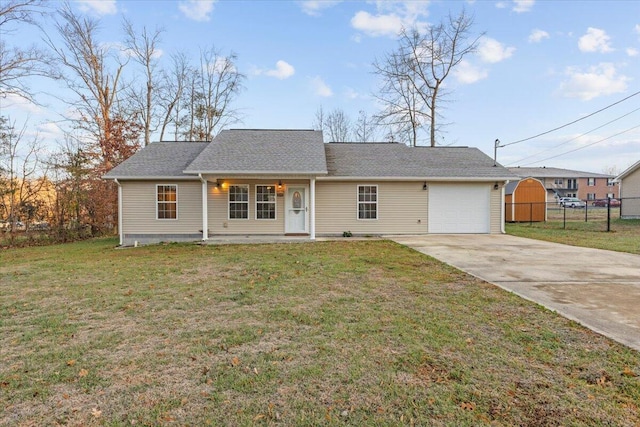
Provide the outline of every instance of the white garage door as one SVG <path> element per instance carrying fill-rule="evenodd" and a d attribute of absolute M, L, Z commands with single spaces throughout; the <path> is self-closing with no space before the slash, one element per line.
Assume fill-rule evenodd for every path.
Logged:
<path fill-rule="evenodd" d="M 429 201 L 428 224 L 429 233 L 490 233 L 490 199 L 491 185 L 486 183 L 480 184 L 429 184 Z"/>

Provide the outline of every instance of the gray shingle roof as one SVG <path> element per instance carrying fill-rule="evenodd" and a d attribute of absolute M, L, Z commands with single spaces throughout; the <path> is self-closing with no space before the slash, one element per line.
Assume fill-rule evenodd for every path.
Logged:
<path fill-rule="evenodd" d="M 161 178 L 178 178 L 193 177 L 183 174 L 184 169 L 211 143 L 193 142 L 154 142 L 145 147 L 125 161 L 108 172 L 103 178 L 116 179 L 136 178 L 140 179 Z"/>
<path fill-rule="evenodd" d="M 520 177 L 551 178 L 613 178 L 613 175 L 608 175 L 604 174 L 580 171 L 549 167 L 510 167 L 509 170 Z"/>
<path fill-rule="evenodd" d="M 190 173 L 234 173 L 257 174 L 275 173 L 280 174 L 326 174 L 327 170 L 322 132 L 310 130 L 226 130 L 219 133 L 206 149 L 184 170 Z"/>
<path fill-rule="evenodd" d="M 504 188 L 505 188 L 505 195 L 508 195 L 513 194 L 513 193 L 519 182 L 519 180 L 515 181 L 512 181 L 507 184 Z"/>
<path fill-rule="evenodd" d="M 500 165 L 496 166 L 491 158 L 476 148 L 462 147 L 411 147 L 401 144 L 379 143 L 323 143 L 322 132 L 309 130 L 230 130 L 221 132 L 211 143 L 193 142 L 154 142 L 103 176 L 109 179 L 191 178 L 198 173 L 225 175 L 257 175 L 261 174 L 296 175 L 328 175 L 328 178 L 438 179 L 505 180 L 518 179 L 513 173 Z"/>
<path fill-rule="evenodd" d="M 514 174 L 500 165 L 494 166 L 493 160 L 477 148 L 461 147 L 409 147 L 403 144 L 381 143 L 330 143 L 325 145 L 329 175 L 337 177 L 370 177 L 393 178 L 416 178 L 420 179 L 437 178 L 504 179 L 515 179 Z"/>

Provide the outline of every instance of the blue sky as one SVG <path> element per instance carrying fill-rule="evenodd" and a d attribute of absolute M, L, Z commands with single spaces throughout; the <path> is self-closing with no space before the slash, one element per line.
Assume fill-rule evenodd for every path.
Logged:
<path fill-rule="evenodd" d="M 463 7 L 476 18 L 473 31 L 484 34 L 477 53 L 467 58 L 445 82 L 452 95 L 442 111 L 448 124 L 437 140 L 440 145 L 475 146 L 492 157 L 496 137 L 505 145 L 559 127 L 610 105 L 640 91 L 640 1 L 450 1 L 410 2 L 300 1 L 140 1 L 106 0 L 71 2 L 74 10 L 102 19 L 101 43 L 119 43 L 123 38 L 121 24 L 124 16 L 137 27 L 164 27 L 161 46 L 164 58 L 181 49 L 196 55 L 199 47 L 214 45 L 220 50 L 238 54 L 237 68 L 247 76 L 245 88 L 234 105 L 243 112 L 243 122 L 233 127 L 252 128 L 311 128 L 318 106 L 328 112 L 337 107 L 355 119 L 360 109 L 374 115 L 380 107 L 371 95 L 380 85 L 372 70 L 372 62 L 396 46 L 395 36 L 402 26 L 426 26 L 439 21 L 449 13 L 457 14 Z M 620 172 L 640 159 L 640 109 L 640 95 L 636 95 L 598 114 L 541 137 L 499 148 L 498 161 L 507 166 L 544 166 L 599 172 L 614 168 Z M 38 99 L 46 106 L 38 108 L 13 99 L 2 100 L 2 114 L 19 120 L 28 113 L 31 128 L 50 144 L 61 139 L 60 105 L 47 93 L 63 91 L 62 86 L 42 81 L 33 83 L 34 87 L 46 85 Z M 40 38 L 32 29 L 15 34 L 9 44 L 27 43 Z"/>

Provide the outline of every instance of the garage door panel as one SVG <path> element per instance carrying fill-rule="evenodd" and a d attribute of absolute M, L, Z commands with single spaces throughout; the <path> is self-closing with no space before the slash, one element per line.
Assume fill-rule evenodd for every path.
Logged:
<path fill-rule="evenodd" d="M 487 184 L 430 184 L 429 189 L 429 233 L 490 233 L 490 196 L 491 186 Z"/>

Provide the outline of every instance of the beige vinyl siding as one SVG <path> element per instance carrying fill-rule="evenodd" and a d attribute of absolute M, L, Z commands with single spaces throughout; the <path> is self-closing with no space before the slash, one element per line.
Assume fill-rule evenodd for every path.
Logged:
<path fill-rule="evenodd" d="M 623 178 L 620 185 L 621 209 L 621 217 L 626 218 L 640 218 L 640 167 L 632 173 Z M 629 199 L 631 198 L 637 198 L 635 199 Z"/>
<path fill-rule="evenodd" d="M 202 229 L 201 190 L 201 183 L 197 181 L 167 181 L 127 181 L 121 182 L 122 188 L 122 226 L 124 234 L 168 234 L 197 233 Z M 156 214 L 156 188 L 158 184 L 177 185 L 177 219 L 157 219 Z"/>
<path fill-rule="evenodd" d="M 309 180 L 283 180 L 283 186 L 281 194 L 277 189 L 278 180 L 225 179 L 222 186 L 216 187 L 214 182 L 209 182 L 208 195 L 208 214 L 209 234 L 249 234 L 253 235 L 266 234 L 284 234 L 284 194 L 287 185 L 298 184 L 309 185 Z M 228 219 L 228 190 L 230 185 L 249 185 L 248 219 Z M 256 185 L 271 185 L 276 186 L 276 219 L 256 219 Z"/>
<path fill-rule="evenodd" d="M 320 235 L 339 235 L 346 231 L 350 231 L 355 234 L 418 234 L 427 232 L 427 209 L 428 203 L 427 191 L 422 190 L 423 182 L 356 182 L 316 181 L 316 233 Z M 357 193 L 359 185 L 377 185 L 378 205 L 378 220 L 359 220 L 357 213 Z"/>
<path fill-rule="evenodd" d="M 503 198 L 502 197 L 502 188 L 498 189 L 492 189 L 490 197 L 490 234 L 498 234 L 502 233 L 503 226 L 502 217 Z"/>

